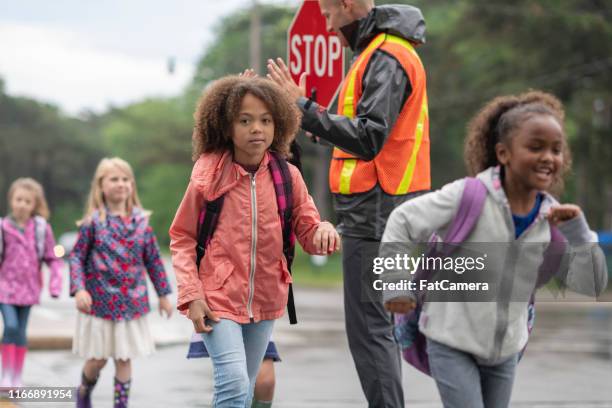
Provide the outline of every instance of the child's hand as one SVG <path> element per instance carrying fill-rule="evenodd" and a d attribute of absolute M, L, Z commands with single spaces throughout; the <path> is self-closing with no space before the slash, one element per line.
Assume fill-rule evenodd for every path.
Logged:
<path fill-rule="evenodd" d="M 320 223 L 318 228 L 314 235 L 313 239 L 313 243 L 315 247 L 318 254 L 330 254 L 340 249 L 340 239 L 339 235 L 332 224 L 325 221 Z"/>
<path fill-rule="evenodd" d="M 220 320 L 215 313 L 211 311 L 207 304 L 205 300 L 195 300 L 189 303 L 188 318 L 192 321 L 196 333 L 208 333 L 213 330 L 213 327 L 205 324 L 205 320 L 209 319 L 215 322 L 219 322 Z"/>
<path fill-rule="evenodd" d="M 387 311 L 394 313 L 401 314 L 405 314 L 411 311 L 416 308 L 416 304 L 414 300 L 410 298 L 398 298 L 385 302 L 384 306 Z"/>
<path fill-rule="evenodd" d="M 88 314 L 91 310 L 92 300 L 91 295 L 85 290 L 80 290 L 75 293 L 76 307 L 80 312 Z"/>
<path fill-rule="evenodd" d="M 552 207 L 547 215 L 547 218 L 551 224 L 555 226 L 562 222 L 567 221 L 576 217 L 580 215 L 582 211 L 577 205 L 571 204 L 562 204 L 557 206 Z"/>
<path fill-rule="evenodd" d="M 239 76 L 247 78 L 254 78 L 258 76 L 254 69 L 250 68 L 247 68 L 246 70 L 239 74 Z"/>
<path fill-rule="evenodd" d="M 163 318 L 164 311 L 168 319 L 169 318 L 170 318 L 172 314 L 173 310 L 171 303 L 167 297 L 168 296 L 163 296 L 159 298 L 159 309 L 160 317 L 161 315 Z"/>

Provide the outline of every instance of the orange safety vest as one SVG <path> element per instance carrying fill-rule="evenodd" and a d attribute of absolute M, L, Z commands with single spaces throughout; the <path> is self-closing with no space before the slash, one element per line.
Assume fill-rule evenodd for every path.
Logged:
<path fill-rule="evenodd" d="M 400 37 L 385 33 L 376 36 L 352 65 L 342 87 L 339 97 L 338 114 L 353 118 L 362 92 L 362 79 L 370 58 L 377 49 L 383 50 L 397 59 L 408 76 L 412 87 L 412 93 L 405 102 L 393 127 L 382 149 L 372 161 L 362 160 L 338 148 L 334 148 L 329 173 L 330 190 L 334 193 L 349 194 L 366 192 L 372 189 L 378 182 L 386 193 L 393 195 L 400 195 L 430 189 L 430 166 L 429 125 L 425 70 L 419 57 L 410 42 Z"/>

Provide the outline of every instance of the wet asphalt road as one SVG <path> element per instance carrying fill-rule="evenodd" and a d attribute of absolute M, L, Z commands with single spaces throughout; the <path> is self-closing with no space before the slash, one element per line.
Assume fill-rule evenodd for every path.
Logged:
<path fill-rule="evenodd" d="M 587 305 L 542 303 L 538 305 L 537 323 L 525 356 L 519 367 L 513 393 L 512 406 L 541 408 L 556 407 L 612 407 L 612 304 Z M 281 319 L 276 326 L 274 336 L 284 361 L 277 364 L 277 391 L 274 406 L 287 408 L 318 407 L 325 408 L 366 407 L 348 349 L 344 333 L 342 306 L 342 294 L 340 290 L 298 290 L 296 296 L 300 320 L 300 324 L 290 327 L 286 319 Z M 154 357 L 135 359 L 134 366 L 131 407 L 209 407 L 212 393 L 211 366 L 209 359 L 186 360 L 186 343 L 159 347 Z M 25 378 L 29 385 L 67 386 L 75 384 L 79 377 L 82 361 L 66 351 L 32 351 L 28 357 Z M 403 380 L 407 407 L 439 407 L 440 403 L 434 383 L 431 379 L 404 365 Z M 111 406 L 112 363 L 103 372 L 94 394 L 94 406 L 103 407 Z M 173 325 L 168 326 L 168 330 L 190 331 L 188 324 L 175 315 Z M 23 404 L 24 407 L 54 406 L 58 407 L 71 405 L 55 404 Z"/>

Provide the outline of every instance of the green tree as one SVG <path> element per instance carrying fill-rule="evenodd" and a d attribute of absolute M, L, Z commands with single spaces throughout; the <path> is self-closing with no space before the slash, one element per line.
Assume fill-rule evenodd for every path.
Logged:
<path fill-rule="evenodd" d="M 206 49 L 197 65 L 196 71 L 190 91 L 192 99 L 197 97 L 205 86 L 211 81 L 226 75 L 239 73 L 249 66 L 250 9 L 245 9 L 223 18 L 215 27 L 216 37 L 211 46 Z M 261 22 L 261 53 L 263 57 L 259 67 L 251 67 L 262 73 L 266 72 L 266 62 L 267 58 L 281 57 L 285 58 L 286 52 L 287 30 L 292 19 L 295 9 L 286 7 L 262 4 L 260 8 Z"/>
<path fill-rule="evenodd" d="M 65 117 L 55 106 L 40 103 L 27 98 L 12 97 L 5 94 L 0 86 L 0 194 L 4 198 L 12 180 L 21 177 L 32 177 L 43 185 L 52 213 L 51 219 L 57 234 L 75 228 L 74 223 L 81 215 L 85 196 L 90 182 L 90 177 L 97 162 L 104 153 L 96 143 L 97 130 L 86 120 Z M 8 211 L 6 200 L 0 200 L 0 210 L 3 215 Z"/>
<path fill-rule="evenodd" d="M 134 168 L 140 196 L 144 207 L 153 211 L 151 223 L 157 234 L 162 247 L 166 247 L 169 241 L 167 232 L 188 181 L 191 168 L 191 131 L 192 127 L 191 106 L 186 103 L 184 98 L 174 98 L 170 99 L 150 99 L 119 109 L 114 109 L 103 118 L 102 133 L 105 146 L 112 154 L 127 160 Z"/>
<path fill-rule="evenodd" d="M 566 130 L 574 153 L 574 174 L 570 178 L 564 199 L 578 202 L 586 211 L 592 224 L 599 228 L 612 228 L 609 201 L 612 197 L 612 168 L 610 164 L 612 146 L 607 139 L 610 129 L 610 117 L 612 110 L 612 28 L 609 23 L 612 11 L 605 2 L 589 0 L 569 0 L 562 2 L 547 0 L 521 0 L 510 3 L 499 1 L 463 1 L 455 2 L 437 2 L 433 7 L 423 4 L 426 15 L 433 17 L 428 44 L 422 50 L 429 75 L 432 128 L 432 143 L 435 149 L 439 149 L 440 136 L 458 151 L 463 134 L 462 129 L 473 114 L 487 101 L 498 95 L 522 92 L 532 88 L 545 90 L 558 96 L 565 105 L 567 116 Z M 439 16 L 448 15 L 445 26 L 440 25 Z M 453 178 L 456 172 L 449 172 L 444 178 Z M 434 168 L 441 164 L 433 155 Z"/>

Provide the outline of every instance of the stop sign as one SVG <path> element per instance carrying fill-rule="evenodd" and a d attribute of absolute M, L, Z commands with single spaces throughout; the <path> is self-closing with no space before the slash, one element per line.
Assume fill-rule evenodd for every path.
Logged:
<path fill-rule="evenodd" d="M 325 20 L 322 15 L 318 0 L 305 0 L 298 10 L 288 30 L 288 64 L 291 75 L 296 84 L 302 72 L 307 73 L 306 83 L 307 97 L 312 97 L 312 91 L 316 89 L 316 102 L 324 106 L 328 106 L 344 76 L 344 51 L 339 38 L 335 33 L 328 33 L 325 26 Z"/>

